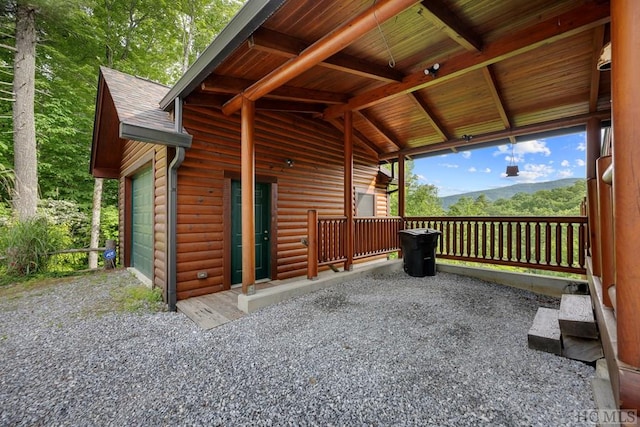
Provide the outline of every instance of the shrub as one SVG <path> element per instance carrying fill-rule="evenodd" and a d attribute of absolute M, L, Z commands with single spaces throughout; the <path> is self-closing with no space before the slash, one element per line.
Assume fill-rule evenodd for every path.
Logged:
<path fill-rule="evenodd" d="M 64 228 L 53 226 L 45 217 L 35 217 L 29 220 L 12 222 L 2 228 L 0 232 L 0 253 L 6 257 L 5 261 L 7 274 L 23 276 L 47 271 L 51 252 L 61 249 L 66 238 Z"/>

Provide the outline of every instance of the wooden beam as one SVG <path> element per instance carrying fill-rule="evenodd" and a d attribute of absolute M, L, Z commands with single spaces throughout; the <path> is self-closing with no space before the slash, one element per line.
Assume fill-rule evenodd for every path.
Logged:
<path fill-rule="evenodd" d="M 353 115 L 350 111 L 345 113 L 344 118 L 344 214 L 346 217 L 346 233 L 345 240 L 346 260 L 344 264 L 344 270 L 348 271 L 352 270 L 354 250 L 354 205 L 353 182 Z"/>
<path fill-rule="evenodd" d="M 379 147 L 371 141 L 354 127 L 353 130 L 353 134 L 356 140 L 360 141 L 363 147 L 370 150 L 377 156 L 382 152 Z M 332 119 L 327 121 L 342 133 L 344 133 L 344 123 L 338 119 Z"/>
<path fill-rule="evenodd" d="M 317 90 L 288 86 L 284 86 L 275 90 L 269 94 L 268 98 L 305 102 L 317 102 L 329 104 L 337 104 L 346 102 L 347 98 L 346 95 L 332 92 Z M 201 85 L 201 90 L 205 92 L 213 93 L 234 94 L 240 93 L 246 88 L 256 83 L 250 80 L 218 75 L 211 75 Z"/>
<path fill-rule="evenodd" d="M 444 127 L 435 117 L 429 106 L 422 97 L 415 93 L 408 94 L 410 98 L 414 103 L 424 114 L 425 118 L 443 141 L 446 141 L 450 139 L 449 135 L 444 128 Z"/>
<path fill-rule="evenodd" d="M 463 22 L 457 14 L 453 12 L 440 0 L 423 0 L 421 4 L 423 8 L 420 14 L 433 23 L 438 29 L 446 34 L 468 51 L 477 52 L 482 49 L 482 39 L 479 35 L 474 33 L 468 25 Z"/>
<path fill-rule="evenodd" d="M 511 122 L 508 114 L 507 114 L 501 94 L 498 88 L 495 76 L 491 67 L 493 67 L 490 65 L 482 69 L 484 77 L 486 82 L 492 98 L 505 128 L 506 129 L 511 129 Z M 516 142 L 515 137 L 509 137 L 511 143 L 513 144 Z"/>
<path fill-rule="evenodd" d="M 415 4 L 416 0 L 381 0 L 361 14 L 347 21 L 342 25 L 329 33 L 305 50 L 298 56 L 291 59 L 245 90 L 242 94 L 238 94 L 223 107 L 223 114 L 230 115 L 240 110 L 243 97 L 254 101 L 268 94 L 292 79 L 348 46 L 354 41 L 384 22 L 400 13 Z"/>
<path fill-rule="evenodd" d="M 324 118 L 336 118 L 348 110 L 359 110 L 373 106 L 398 96 L 428 87 L 446 82 L 470 72 L 535 49 L 543 45 L 552 43 L 609 22 L 609 4 L 590 2 L 568 12 L 535 24 L 514 33 L 510 33 L 499 39 L 486 45 L 481 53 L 467 52 L 447 60 L 443 59 L 437 76 L 425 75 L 422 70 L 407 76 L 399 83 L 390 83 L 355 96 L 350 99 L 347 104 L 328 107 L 324 114 Z"/>
<path fill-rule="evenodd" d="M 362 119 L 367 123 L 388 143 L 392 145 L 397 149 L 400 149 L 404 147 L 391 133 L 386 127 L 371 115 L 365 112 L 359 111 L 357 113 L 361 119 Z"/>
<path fill-rule="evenodd" d="M 445 142 L 407 149 L 397 152 L 381 154 L 379 160 L 390 160 L 395 158 L 401 153 L 408 155 L 422 155 L 434 152 L 456 148 L 467 148 L 478 144 L 485 143 L 521 136 L 576 126 L 584 124 L 592 117 L 596 117 L 602 120 L 610 119 L 611 115 L 611 110 L 606 110 L 569 117 L 543 123 L 539 123 L 497 131 L 487 133 L 478 135 L 473 135 L 472 141 L 467 141 L 463 138 L 459 138 Z"/>
<path fill-rule="evenodd" d="M 401 81 L 404 75 L 400 72 L 387 66 L 382 66 L 348 55 L 341 53 L 337 53 L 321 62 L 317 65 L 327 68 L 363 77 L 386 82 L 394 82 Z M 301 40 L 282 33 L 264 28 L 259 28 L 252 36 L 249 41 L 249 47 L 256 50 L 273 54 L 289 58 L 295 57 L 310 46 L 307 43 Z"/>
<path fill-rule="evenodd" d="M 308 113 L 320 115 L 325 108 L 325 104 L 316 104 L 305 102 L 286 101 L 270 99 L 261 99 L 256 102 L 256 110 L 265 111 L 276 111 L 287 112 Z"/>
<path fill-rule="evenodd" d="M 241 188 L 242 250 L 242 292 L 246 295 L 255 294 L 255 143 L 254 139 L 255 123 L 255 106 L 253 101 L 243 98 L 241 120 Z"/>
<path fill-rule="evenodd" d="M 604 42 L 604 25 L 594 28 L 593 43 L 592 47 L 593 51 L 591 65 L 591 80 L 590 87 L 589 108 L 589 112 L 593 112 L 597 110 L 597 106 L 600 84 L 600 75 L 601 71 L 596 67 L 599 59 Z"/>
<path fill-rule="evenodd" d="M 640 81 L 637 77 L 637 72 L 640 67 L 640 56 L 637 51 L 640 41 L 640 33 L 637 28 L 637 24 L 640 20 L 640 2 L 631 0 L 620 0 L 611 2 L 611 35 L 612 57 L 611 77 L 612 85 L 613 136 L 613 157 L 614 173 L 613 192 L 616 271 L 616 310 L 618 349 L 619 359 L 634 369 L 640 369 L 640 323 L 637 318 L 640 311 L 640 266 L 637 256 L 640 252 L 640 206 L 638 202 L 638 190 L 640 186 L 640 132 L 640 96 Z M 621 402 L 622 407 L 640 409 L 640 396 L 636 394 L 635 402 Z M 623 391 L 621 385 L 620 395 L 630 395 Z M 627 406 L 633 403 L 637 406 Z"/>

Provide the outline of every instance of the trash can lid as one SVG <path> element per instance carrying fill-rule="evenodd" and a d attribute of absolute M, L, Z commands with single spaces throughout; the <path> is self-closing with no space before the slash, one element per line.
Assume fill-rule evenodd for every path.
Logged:
<path fill-rule="evenodd" d="M 427 228 L 418 228 L 414 229 L 410 229 L 400 230 L 399 233 L 403 233 L 405 234 L 417 236 L 417 235 L 436 234 L 442 234 L 439 230 Z"/>

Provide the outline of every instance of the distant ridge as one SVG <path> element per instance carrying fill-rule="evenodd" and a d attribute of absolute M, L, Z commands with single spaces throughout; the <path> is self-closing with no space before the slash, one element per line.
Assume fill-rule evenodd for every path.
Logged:
<path fill-rule="evenodd" d="M 500 199 L 508 199 L 519 193 L 534 193 L 538 191 L 558 188 L 570 186 L 579 181 L 585 181 L 581 178 L 566 178 L 559 180 L 535 183 L 524 183 L 492 189 L 471 192 L 443 197 L 440 198 L 443 207 L 446 211 L 461 198 L 466 197 L 474 199 L 484 194 L 488 201 L 494 201 Z"/>

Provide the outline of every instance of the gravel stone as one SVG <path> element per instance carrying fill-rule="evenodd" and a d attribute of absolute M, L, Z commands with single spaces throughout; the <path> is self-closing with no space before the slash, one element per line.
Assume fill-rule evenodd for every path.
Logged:
<path fill-rule="evenodd" d="M 398 272 L 358 279 L 266 308 L 212 330 L 204 332 L 182 314 L 166 312 L 118 313 L 109 310 L 110 292 L 115 287 L 137 282 L 127 271 L 77 278 L 0 301 L 0 426 L 60 425 L 87 426 L 103 425 L 284 426 L 436 425 L 441 426 L 531 426 L 587 425 L 579 412 L 594 408 L 590 386 L 595 368 L 585 364 L 527 348 L 527 332 L 539 306 L 557 307 L 559 300 L 443 272 L 434 277 L 414 278 Z"/>

